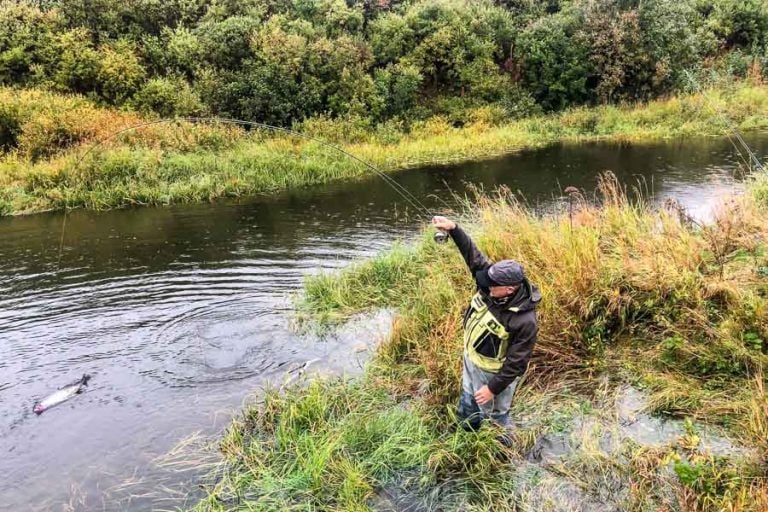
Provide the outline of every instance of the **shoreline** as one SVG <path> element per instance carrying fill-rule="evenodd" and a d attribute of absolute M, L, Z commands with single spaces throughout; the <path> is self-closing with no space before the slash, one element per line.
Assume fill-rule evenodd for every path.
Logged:
<path fill-rule="evenodd" d="M 176 125 L 161 129 L 155 126 L 142 133 L 131 133 L 89 154 L 89 159 L 76 165 L 85 148 L 90 147 L 89 134 L 74 147 L 55 150 L 52 157 L 34 162 L 18 152 L 5 154 L 0 161 L 0 216 L 40 213 L 74 208 L 101 209 L 210 201 L 220 198 L 265 194 L 359 177 L 369 172 L 363 165 L 318 144 L 288 136 L 265 137 L 261 131 L 248 133 L 228 127 L 193 125 Z M 606 143 L 635 144 L 699 136 L 725 136 L 732 127 L 725 127 L 724 115 L 740 130 L 760 130 L 768 127 L 768 87 L 741 84 L 732 91 L 723 89 L 655 101 L 640 105 L 581 107 L 554 114 L 497 124 L 485 119 L 457 129 L 441 118 L 433 118 L 414 127 L 410 132 L 381 135 L 372 131 L 365 142 L 329 141 L 387 173 L 417 167 L 439 166 L 494 159 L 525 150 L 533 150 L 556 144 Z M 126 115 L 115 127 L 128 126 L 136 119 Z M 69 113 L 67 102 L 60 108 Z"/>

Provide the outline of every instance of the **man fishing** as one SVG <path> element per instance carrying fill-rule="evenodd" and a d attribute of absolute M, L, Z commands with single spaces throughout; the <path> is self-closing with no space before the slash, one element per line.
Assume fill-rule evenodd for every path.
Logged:
<path fill-rule="evenodd" d="M 462 390 L 457 413 L 465 429 L 477 429 L 483 420 L 491 420 L 506 428 L 510 426 L 509 411 L 519 379 L 525 372 L 535 344 L 538 329 L 535 309 L 541 299 L 540 291 L 527 280 L 521 265 L 513 260 L 502 260 L 494 264 L 480 251 L 468 235 L 454 222 L 445 217 L 436 216 L 431 220 L 434 226 L 449 235 L 453 239 L 475 280 L 478 291 L 471 300 L 463 318 L 464 340 Z"/>

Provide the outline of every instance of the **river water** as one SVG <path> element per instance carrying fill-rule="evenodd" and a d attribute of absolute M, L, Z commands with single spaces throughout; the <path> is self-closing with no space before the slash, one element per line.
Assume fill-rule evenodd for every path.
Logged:
<path fill-rule="evenodd" d="M 421 223 L 402 199 L 376 176 L 359 180 L 255 198 L 205 204 L 99 212 L 73 211 L 68 216 L 60 255 L 61 213 L 0 219 L 0 507 L 10 510 L 135 510 L 184 504 L 184 496 L 195 497 L 194 480 L 184 481 L 151 462 L 193 432 L 219 433 L 252 392 L 269 380 L 277 382 L 309 360 L 328 371 L 351 372 L 359 365 L 360 342 L 369 343 L 387 329 L 387 316 L 319 338 L 292 328 L 291 295 L 301 289 L 303 276 L 340 267 L 388 248 L 397 240 L 412 239 Z M 592 191 L 599 171 L 611 170 L 629 187 L 638 186 L 657 201 L 673 196 L 695 216 L 705 217 L 719 197 L 740 186 L 737 153 L 726 140 L 697 139 L 638 146 L 599 144 L 556 146 L 487 162 L 409 170 L 393 176 L 412 193 L 437 210 L 453 205 L 470 183 L 490 191 L 501 184 L 523 193 L 530 204 L 544 207 L 560 200 L 560 190 L 570 185 Z M 86 393 L 37 417 L 31 411 L 34 401 L 85 373 L 93 376 Z M 768 134 L 751 134 L 747 140 L 760 158 L 768 152 Z"/>

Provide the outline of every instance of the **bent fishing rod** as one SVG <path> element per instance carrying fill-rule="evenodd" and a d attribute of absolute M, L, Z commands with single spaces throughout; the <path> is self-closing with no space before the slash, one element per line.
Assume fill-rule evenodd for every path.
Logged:
<path fill-rule="evenodd" d="M 754 168 L 760 172 L 765 172 L 766 168 L 744 138 L 743 134 L 736 123 L 731 120 L 717 105 L 713 100 L 712 104 L 716 114 L 720 120 L 726 126 L 726 137 L 732 145 L 742 162 L 746 164 L 747 170 Z M 684 73 L 690 85 L 694 87 L 697 92 L 707 99 L 711 96 L 702 86 L 701 81 L 694 76 L 688 69 Z M 745 158 L 743 152 L 747 152 L 748 158 Z M 698 110 L 701 110 L 704 106 L 700 106 Z"/>
<path fill-rule="evenodd" d="M 302 138 L 338 152 L 361 164 L 379 177 L 396 192 L 411 206 L 416 209 L 418 215 L 427 219 L 432 216 L 430 210 L 415 196 L 408 189 L 371 163 L 363 159 L 339 146 L 310 135 L 287 128 L 254 121 L 249 121 L 230 118 L 190 116 L 157 119 L 122 128 L 91 144 L 75 163 L 74 169 L 78 169 L 87 156 L 100 146 L 124 133 L 156 125 L 179 123 L 183 121 L 193 124 L 201 123 L 226 124 L 244 127 L 264 129 L 288 134 Z M 65 205 L 57 264 L 59 268 L 62 254 L 67 212 Z M 445 242 L 448 237 L 447 233 L 438 229 L 434 236 L 434 240 L 439 243 Z"/>

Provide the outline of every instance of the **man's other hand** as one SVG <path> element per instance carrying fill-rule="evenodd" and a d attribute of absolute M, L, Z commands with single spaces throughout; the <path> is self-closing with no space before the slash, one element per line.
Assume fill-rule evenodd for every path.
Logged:
<path fill-rule="evenodd" d="M 474 395 L 475 400 L 479 405 L 483 405 L 490 401 L 494 398 L 494 394 L 490 390 L 487 385 L 485 385 L 477 391 Z"/>
<path fill-rule="evenodd" d="M 432 225 L 437 228 L 442 230 L 449 231 L 456 227 L 456 223 L 448 218 L 441 216 L 434 216 L 432 219 Z"/>

